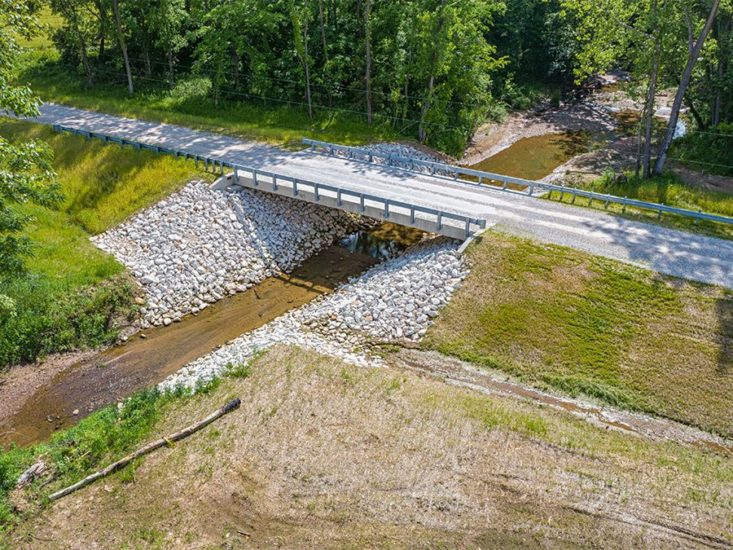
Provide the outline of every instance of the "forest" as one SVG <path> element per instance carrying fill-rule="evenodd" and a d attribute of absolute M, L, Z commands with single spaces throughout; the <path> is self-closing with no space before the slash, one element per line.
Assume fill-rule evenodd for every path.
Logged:
<path fill-rule="evenodd" d="M 680 106 L 690 111 L 700 131 L 730 122 L 733 115 L 733 79 L 730 74 L 732 9 L 730 1 L 690 0 L 459 0 L 231 0 L 223 2 L 196 0 L 50 0 L 50 7 L 63 21 L 53 36 L 63 66 L 75 73 L 88 87 L 115 84 L 132 94 L 139 90 L 179 86 L 214 101 L 297 106 L 310 116 L 323 112 L 349 114 L 369 124 L 389 125 L 400 134 L 455 154 L 463 149 L 480 123 L 500 116 L 508 110 L 528 108 L 542 96 L 556 102 L 582 90 L 594 74 L 615 68 L 630 71 L 635 94 L 651 99 L 657 91 L 682 84 Z M 653 101 L 647 101 L 647 114 L 653 111 Z"/>

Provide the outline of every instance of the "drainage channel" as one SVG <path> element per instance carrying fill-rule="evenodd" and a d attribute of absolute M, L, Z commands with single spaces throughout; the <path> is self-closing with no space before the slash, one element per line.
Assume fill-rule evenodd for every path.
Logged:
<path fill-rule="evenodd" d="M 189 315 L 173 325 L 146 330 L 133 336 L 126 342 L 96 354 L 61 371 L 37 390 L 15 411 L 0 421 L 0 445 L 14 444 L 25 446 L 47 439 L 54 431 L 68 427 L 95 410 L 125 398 L 135 392 L 158 383 L 191 361 L 210 352 L 241 334 L 255 329 L 293 309 L 303 305 L 321 295 L 329 293 L 349 278 L 360 274 L 378 262 L 395 256 L 422 237 L 422 232 L 389 224 L 382 224 L 369 230 L 352 234 L 308 260 L 291 274 L 269 278 L 242 293 L 226 298 L 207 308 L 197 315 Z"/>

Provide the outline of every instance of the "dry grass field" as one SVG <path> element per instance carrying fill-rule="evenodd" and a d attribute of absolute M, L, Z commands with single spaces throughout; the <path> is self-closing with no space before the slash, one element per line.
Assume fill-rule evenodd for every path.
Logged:
<path fill-rule="evenodd" d="M 190 438 L 145 458 L 117 474 L 43 509 L 34 504 L 6 543 L 13 548 L 237 548 L 281 546 L 305 548 L 418 547 L 594 547 L 722 547 L 733 542 L 729 528 L 733 520 L 733 459 L 668 442 L 653 443 L 635 436 L 596 428 L 567 414 L 512 399 L 486 396 L 400 370 L 354 368 L 334 359 L 292 348 L 275 348 L 258 359 L 243 377 L 224 379 L 215 389 L 191 399 L 170 401 L 149 437 L 162 436 L 207 415 L 234 395 L 242 398 L 242 408 Z"/>

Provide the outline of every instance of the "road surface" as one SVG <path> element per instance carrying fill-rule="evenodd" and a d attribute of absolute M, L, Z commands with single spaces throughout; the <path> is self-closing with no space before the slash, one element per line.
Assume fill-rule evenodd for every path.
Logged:
<path fill-rule="evenodd" d="M 36 121 L 48 124 L 59 124 L 212 157 L 304 179 L 364 192 L 484 219 L 495 228 L 509 233 L 569 247 L 647 268 L 666 274 L 696 281 L 720 285 L 733 289 L 733 241 L 713 238 L 626 219 L 606 213 L 482 187 L 435 176 L 417 174 L 396 168 L 319 155 L 308 151 L 294 152 L 264 144 L 233 137 L 194 130 L 174 125 L 131 119 L 52 104 L 44 104 Z"/>

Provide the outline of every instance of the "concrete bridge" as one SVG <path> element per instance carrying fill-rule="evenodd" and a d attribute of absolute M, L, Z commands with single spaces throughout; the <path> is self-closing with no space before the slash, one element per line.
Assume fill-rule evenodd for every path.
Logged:
<path fill-rule="evenodd" d="M 113 141 L 128 140 L 154 150 L 162 150 L 193 158 L 207 158 L 233 171 L 230 180 L 221 181 L 219 185 L 236 184 L 356 212 L 460 238 L 489 225 L 506 232 L 573 248 L 637 265 L 670 275 L 733 288 L 733 242 L 631 220 L 600 211 L 539 199 L 523 193 L 506 192 L 490 186 L 473 184 L 437 173 L 426 173 L 399 166 L 369 162 L 344 156 L 319 154 L 308 150 L 295 152 L 233 137 L 194 130 L 174 125 L 129 119 L 56 105 L 42 105 L 38 122 L 74 128 L 84 133 L 93 132 Z"/>

